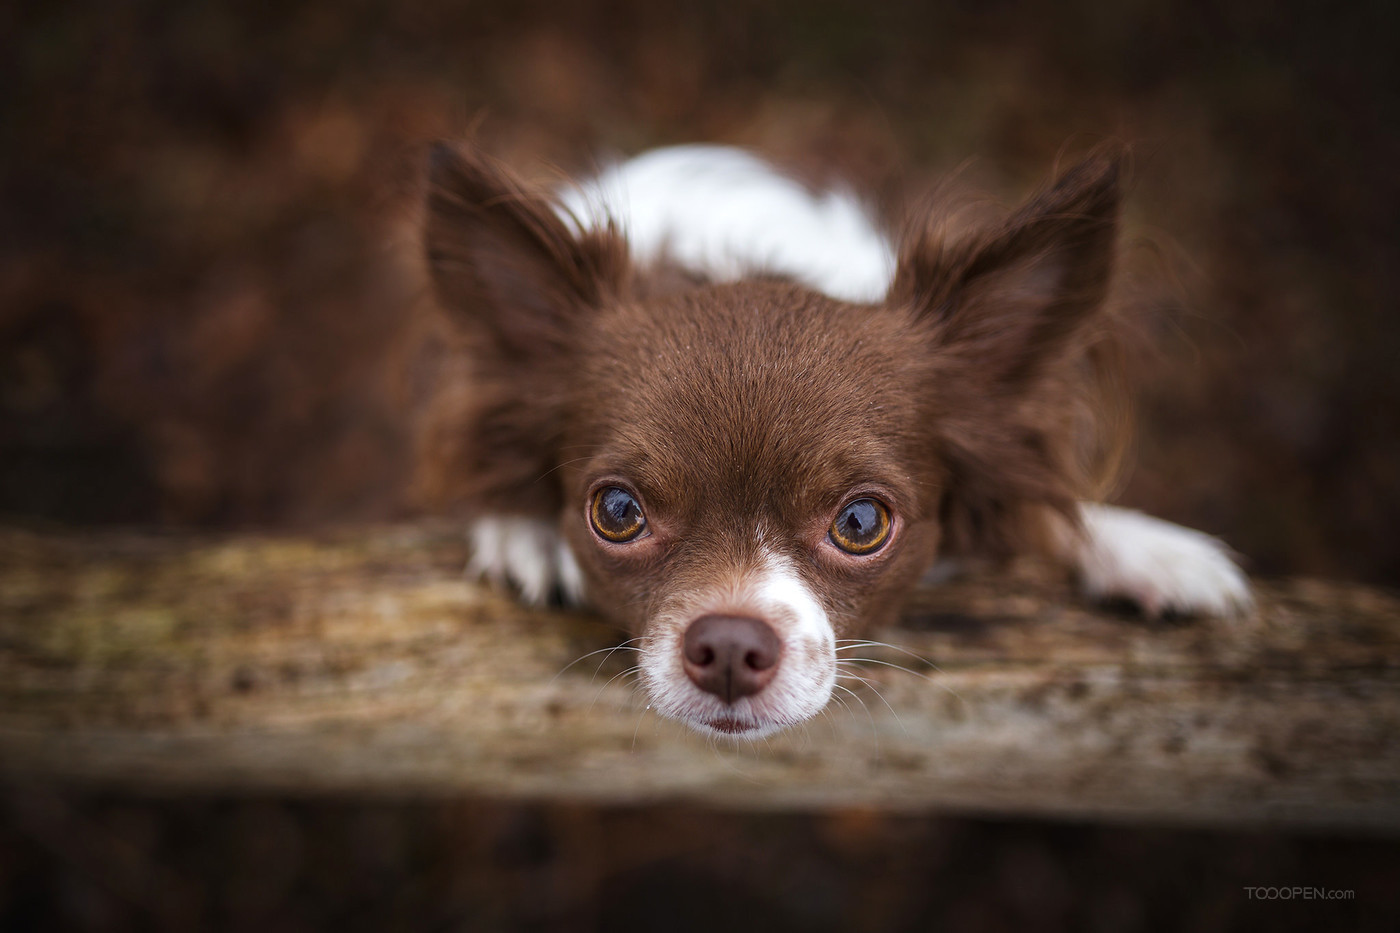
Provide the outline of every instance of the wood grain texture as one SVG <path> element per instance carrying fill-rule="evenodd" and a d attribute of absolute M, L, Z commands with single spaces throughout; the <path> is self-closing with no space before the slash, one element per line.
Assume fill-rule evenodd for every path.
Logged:
<path fill-rule="evenodd" d="M 870 648 L 831 708 L 807 726 L 758 744 L 715 744 L 655 717 L 629 683 L 630 651 L 606 652 L 621 636 L 586 614 L 532 611 L 462 578 L 466 547 L 453 529 L 423 526 L 362 529 L 316 538 L 63 535 L 0 529 L 0 776 L 106 785 L 242 793 L 479 795 L 640 802 L 682 798 L 722 806 L 793 809 L 830 805 L 1210 825 L 1271 825 L 1394 833 L 1400 829 L 1400 599 L 1368 587 L 1303 580 L 1260 584 L 1260 610 L 1249 619 L 1155 623 L 1081 607 L 1068 586 L 1031 567 L 1009 576 L 976 576 L 920 591 L 899 629 L 878 636 L 898 648 Z"/>

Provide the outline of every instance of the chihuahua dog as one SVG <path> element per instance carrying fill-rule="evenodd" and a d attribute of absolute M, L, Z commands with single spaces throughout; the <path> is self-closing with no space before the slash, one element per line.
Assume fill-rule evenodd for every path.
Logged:
<path fill-rule="evenodd" d="M 1238 613 L 1251 603 L 1245 578 L 1216 539 L 1145 515 L 1086 501 L 1089 418 L 1115 253 L 1120 157 L 1102 150 L 1075 166 L 1001 220 L 961 233 L 924 217 L 897 240 L 888 239 L 847 191 L 813 191 L 745 151 L 691 145 L 650 152 L 558 193 L 538 192 L 471 147 L 438 146 L 432 158 L 423 234 L 437 301 L 450 320 L 466 379 L 425 436 L 440 490 L 474 515 L 472 571 L 514 588 L 527 601 L 585 602 L 639 636 L 642 678 L 654 710 L 708 733 L 756 738 L 808 719 L 828 704 L 837 677 L 837 642 L 892 622 L 913 586 L 941 558 L 1045 552 L 1074 570 L 1090 598 L 1131 598 L 1147 613 Z"/>

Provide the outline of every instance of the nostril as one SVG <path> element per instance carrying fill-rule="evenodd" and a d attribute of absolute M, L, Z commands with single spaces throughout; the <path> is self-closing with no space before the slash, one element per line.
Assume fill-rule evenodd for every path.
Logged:
<path fill-rule="evenodd" d="M 751 650 L 745 654 L 743 659 L 745 664 L 750 668 L 756 671 L 762 671 L 772 667 L 776 660 L 776 656 L 765 652 Z"/>
<path fill-rule="evenodd" d="M 701 667 L 707 667 L 714 663 L 716 655 L 712 642 L 712 635 L 704 631 L 696 632 L 696 624 L 692 624 L 686 633 L 683 648 L 683 656 L 686 662 Z"/>
<path fill-rule="evenodd" d="M 761 620 L 749 617 L 711 615 L 698 618 L 688 626 L 683 639 L 682 664 L 689 678 L 700 688 L 729 702 L 758 693 L 769 683 L 776 672 L 782 645 L 772 627 Z"/>

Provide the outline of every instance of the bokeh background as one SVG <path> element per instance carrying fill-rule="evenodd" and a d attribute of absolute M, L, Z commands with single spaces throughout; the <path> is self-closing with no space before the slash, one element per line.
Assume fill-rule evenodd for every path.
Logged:
<path fill-rule="evenodd" d="M 842 174 L 887 204 L 949 171 L 1009 202 L 1043 181 L 1059 158 L 1109 137 L 1129 141 L 1136 151 L 1126 237 L 1150 300 L 1156 364 L 1145 368 L 1136 465 L 1121 499 L 1226 537 L 1261 574 L 1315 574 L 1393 584 L 1400 580 L 1400 223 L 1400 119 L 1392 4 L 1095 2 L 882 4 L 844 0 L 702 3 L 582 0 L 567 3 L 145 2 L 10 4 L 0 11 L 0 85 L 6 89 L 0 133 L 0 515 L 58 522 L 237 526 L 355 521 L 407 514 L 413 362 L 406 347 L 422 289 L 412 229 L 422 156 L 428 141 L 473 132 L 482 145 L 538 179 L 659 144 L 701 140 L 745 144 L 815 170 Z"/>
<path fill-rule="evenodd" d="M 411 516 L 413 378 L 424 288 L 413 239 L 422 157 L 432 139 L 468 135 L 539 180 L 658 144 L 703 140 L 748 145 L 816 172 L 841 175 L 890 205 L 950 171 L 1007 202 L 1028 192 L 1067 154 L 1111 137 L 1134 146 L 1127 216 L 1131 269 L 1154 353 L 1143 367 L 1136 464 L 1120 499 L 1227 538 L 1261 575 L 1315 575 L 1400 584 L 1400 143 L 1395 4 L 1140 1 L 885 3 L 838 0 L 407 2 L 133 2 L 5 3 L 0 14 L 0 519 L 47 526 L 306 527 Z M 457 928 L 482 907 L 448 877 L 411 887 L 403 880 L 446 850 L 536 905 L 538 914 L 502 914 L 487 927 L 598 925 L 603 904 L 664 908 L 642 890 L 705 901 L 708 882 L 787 864 L 809 873 L 779 888 L 745 887 L 757 917 L 872 928 L 952 915 L 961 928 L 1227 928 L 1245 919 L 1301 930 L 1312 913 L 1247 914 L 1225 865 L 1253 884 L 1268 867 L 1318 876 L 1318 865 L 1376 866 L 1372 848 L 1319 849 L 1294 840 L 1203 837 L 833 815 L 808 819 L 642 811 L 624 815 L 473 804 L 439 837 L 433 810 L 322 804 L 168 804 L 81 797 L 35 825 L 35 800 L 13 796 L 0 830 L 0 903 L 13 921 L 137 929 L 164 916 L 147 887 L 171 879 L 195 886 L 193 914 L 171 913 L 170 929 L 223 903 L 227 924 L 296 929 L 333 916 L 352 928 L 375 913 L 326 911 L 337 885 L 312 869 L 336 853 L 398 846 L 376 884 L 417 906 L 427 928 Z M 649 831 L 597 864 L 592 888 L 573 873 L 614 823 L 648 819 L 682 826 L 661 862 Z M 1170 887 L 1139 898 L 1110 867 L 1211 867 L 1185 902 Z M 291 875 L 236 829 L 247 813 L 300 841 Z M 862 846 L 912 859 L 897 884 L 851 868 Z M 918 892 L 918 872 L 958 863 L 967 852 L 979 880 Z M 1097 880 L 1103 902 L 1065 902 L 1062 891 Z M 91 868 L 110 838 L 121 842 L 113 870 Z M 846 898 L 824 915 L 810 906 L 821 892 Z M 767 841 L 764 854 L 736 864 L 733 853 Z"/>

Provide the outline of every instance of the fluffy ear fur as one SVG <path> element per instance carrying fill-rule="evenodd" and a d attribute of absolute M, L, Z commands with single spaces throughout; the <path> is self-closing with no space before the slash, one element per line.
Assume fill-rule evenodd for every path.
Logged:
<path fill-rule="evenodd" d="M 981 234 L 948 243 L 937 229 L 920 230 L 905 241 L 890 299 L 911 306 L 932 329 L 934 344 L 931 424 L 936 425 L 941 456 L 949 475 L 943 508 L 945 544 L 950 550 L 1007 553 L 1038 544 L 1048 507 L 1076 521 L 1075 502 L 1087 493 L 1089 470 L 1085 454 L 1095 443 L 1089 399 L 1105 382 L 1107 319 L 1105 302 L 1110 282 L 1117 228 L 1119 153 L 1100 152 L 1074 167 L 1002 222 Z"/>
<path fill-rule="evenodd" d="M 496 349 L 516 360 L 540 355 L 565 347 L 577 317 L 623 288 L 627 274 L 627 247 L 612 231 L 587 231 L 575 236 L 556 213 L 551 201 L 532 193 L 504 168 L 474 150 L 438 144 L 431 152 L 425 242 L 436 294 L 444 308 L 481 327 L 494 341 Z"/>
<path fill-rule="evenodd" d="M 471 372 L 448 371 L 425 426 L 423 492 L 439 510 L 457 503 L 490 507 L 492 511 L 544 515 L 555 509 L 550 484 L 537 482 L 553 468 L 561 425 L 564 380 L 560 378 L 576 328 L 585 324 L 592 310 L 623 292 L 629 276 L 626 243 L 611 230 L 572 232 L 547 198 L 533 192 L 501 166 L 477 151 L 440 144 L 432 151 L 424 228 L 425 247 L 436 296 L 449 321 L 449 364 L 464 358 Z"/>

